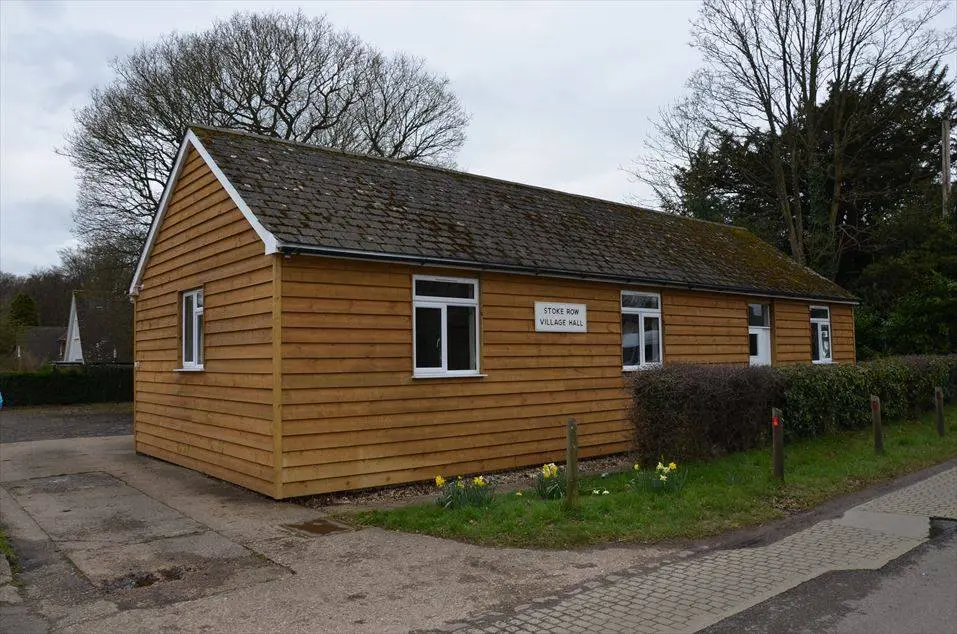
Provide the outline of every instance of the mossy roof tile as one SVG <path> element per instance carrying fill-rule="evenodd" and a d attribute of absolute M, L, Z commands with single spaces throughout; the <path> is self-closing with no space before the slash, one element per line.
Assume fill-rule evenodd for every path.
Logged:
<path fill-rule="evenodd" d="M 276 236 L 281 250 L 329 253 L 345 248 L 373 257 L 381 257 L 610 280 L 636 284 L 660 284 L 749 293 L 853 302 L 855 297 L 831 281 L 802 266 L 746 230 L 622 204 L 454 171 L 218 129 L 197 127 L 193 131 L 264 227 Z"/>

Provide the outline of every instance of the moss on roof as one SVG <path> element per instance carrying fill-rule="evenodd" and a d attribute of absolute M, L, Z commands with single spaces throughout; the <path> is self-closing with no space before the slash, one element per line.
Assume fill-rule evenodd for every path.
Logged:
<path fill-rule="evenodd" d="M 728 291 L 854 302 L 852 294 L 793 260 L 746 230 L 613 202 L 444 169 L 225 130 L 196 127 L 194 133 L 264 227 L 275 235 L 281 250 L 301 250 L 332 254 L 340 252 L 401 260 L 448 263 L 516 271 Z"/>

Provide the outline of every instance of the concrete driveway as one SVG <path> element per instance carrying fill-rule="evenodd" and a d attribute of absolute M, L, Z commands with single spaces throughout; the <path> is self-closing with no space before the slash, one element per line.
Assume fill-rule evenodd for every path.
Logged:
<path fill-rule="evenodd" d="M 545 551 L 485 548 L 422 536 L 373 529 L 318 534 L 294 526 L 322 519 L 322 513 L 290 503 L 281 503 L 182 468 L 133 453 L 130 435 L 29 441 L 0 444 L 0 511 L 23 569 L 13 602 L 0 602 L 0 631 L 130 632 L 396 632 L 434 628 L 487 610 L 518 604 L 620 569 L 658 560 L 674 552 L 664 548 L 610 548 L 575 551 Z"/>

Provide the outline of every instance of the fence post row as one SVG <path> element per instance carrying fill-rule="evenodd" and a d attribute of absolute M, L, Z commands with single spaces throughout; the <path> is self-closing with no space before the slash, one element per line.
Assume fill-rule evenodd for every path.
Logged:
<path fill-rule="evenodd" d="M 784 478 L 783 426 L 780 408 L 772 408 L 772 446 L 773 468 L 773 477 L 778 480 L 783 482 Z"/>
<path fill-rule="evenodd" d="M 874 439 L 874 448 L 876 453 L 880 454 L 884 454 L 881 407 L 879 396 L 873 395 L 870 398 Z"/>
<path fill-rule="evenodd" d="M 566 478 L 566 486 L 565 505 L 567 509 L 577 508 L 579 501 L 578 466 L 578 455 L 577 424 L 574 418 L 569 418 L 567 425 L 567 433 Z"/>

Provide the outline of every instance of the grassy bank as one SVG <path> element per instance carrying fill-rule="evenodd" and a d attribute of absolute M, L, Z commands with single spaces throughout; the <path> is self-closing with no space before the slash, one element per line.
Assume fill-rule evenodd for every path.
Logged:
<path fill-rule="evenodd" d="M 432 504 L 362 513 L 348 518 L 353 523 L 432 535 L 488 545 L 556 548 L 621 541 L 643 542 L 702 537 L 768 521 L 818 504 L 826 499 L 957 457 L 957 407 L 949 407 L 944 414 L 948 433 L 943 439 L 937 436 L 932 412 L 917 421 L 885 424 L 884 456 L 875 456 L 871 431 L 846 432 L 786 446 L 786 484 L 776 483 L 771 477 L 770 450 L 762 449 L 732 455 L 713 461 L 681 464 L 689 472 L 683 490 L 676 494 L 630 488 L 631 472 L 582 479 L 580 508 L 572 513 L 563 511 L 560 501 L 539 500 L 530 486 L 521 494 L 500 494 L 488 508 L 444 509 Z M 608 491 L 608 495 L 591 495 L 594 490 Z M 666 460 L 682 461 L 680 456 L 665 456 Z"/>

